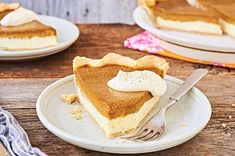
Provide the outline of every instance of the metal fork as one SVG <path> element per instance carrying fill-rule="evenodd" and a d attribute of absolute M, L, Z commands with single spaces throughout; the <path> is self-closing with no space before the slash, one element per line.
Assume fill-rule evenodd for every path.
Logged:
<path fill-rule="evenodd" d="M 206 69 L 197 69 L 189 76 L 183 84 L 183 85 L 178 88 L 176 92 L 169 98 L 169 103 L 165 106 L 157 113 L 151 115 L 147 120 L 142 126 L 136 133 L 129 136 L 120 137 L 123 139 L 126 139 L 134 141 L 150 141 L 155 140 L 160 138 L 166 130 L 165 118 L 165 114 L 168 108 L 169 108 L 178 102 L 180 98 L 184 96 L 199 80 L 205 76 L 208 72 Z"/>

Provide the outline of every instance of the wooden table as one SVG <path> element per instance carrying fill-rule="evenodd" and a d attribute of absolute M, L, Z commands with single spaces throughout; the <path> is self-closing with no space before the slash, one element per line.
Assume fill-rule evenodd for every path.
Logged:
<path fill-rule="evenodd" d="M 147 54 L 127 49 L 123 47 L 123 42 L 126 38 L 144 31 L 136 26 L 131 26 L 116 24 L 114 25 L 79 25 L 81 34 L 77 42 L 68 49 L 63 52 L 37 60 L 25 62 L 0 62 L 0 103 L 2 107 L 12 113 L 27 132 L 31 141 L 32 145 L 38 147 L 49 155 L 84 155 L 108 155 L 110 154 L 100 153 L 80 148 L 63 141 L 48 131 L 41 123 L 36 115 L 35 104 L 38 97 L 43 89 L 53 82 L 61 78 L 72 74 L 72 68 L 71 64 L 74 57 L 78 55 L 94 58 L 99 58 L 110 52 L 115 52 L 135 58 L 138 58 Z M 207 96 L 211 102 L 213 111 L 211 120 L 204 130 L 190 141 L 176 147 L 162 151 L 146 154 L 147 155 L 218 155 L 235 155 L 235 70 L 224 68 L 194 64 L 172 59 L 165 58 L 171 65 L 168 74 L 184 80 L 188 76 L 196 69 L 200 67 L 209 69 L 209 74 L 197 85 Z"/>

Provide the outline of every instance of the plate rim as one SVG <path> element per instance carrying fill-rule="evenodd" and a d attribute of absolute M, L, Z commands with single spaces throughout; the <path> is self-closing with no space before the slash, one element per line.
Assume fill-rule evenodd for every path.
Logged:
<path fill-rule="evenodd" d="M 235 58 L 235 53 L 213 52 L 213 53 L 211 52 L 195 49 L 182 46 L 170 43 L 170 42 L 165 41 L 158 38 L 157 39 L 162 48 L 176 54 L 187 58 L 192 58 L 190 59 L 205 61 L 210 62 L 216 64 L 233 64 L 235 61 L 234 56 Z M 202 53 L 203 55 L 203 56 L 201 55 Z"/>
<path fill-rule="evenodd" d="M 30 57 L 28 56 L 35 57 L 33 56 L 37 57 L 39 55 L 46 55 L 47 53 L 49 54 L 55 51 L 57 51 L 56 53 L 60 52 L 62 50 L 59 50 L 65 48 L 63 47 L 68 47 L 75 42 L 78 38 L 80 34 L 80 30 L 79 29 L 76 25 L 71 22 L 64 19 L 52 16 L 43 15 L 39 15 L 39 18 L 48 19 L 53 20 L 60 21 L 69 25 L 72 27 L 73 27 L 73 31 L 77 32 L 72 37 L 74 38 L 70 38 L 70 39 L 53 46 L 40 49 L 28 50 L 17 51 L 13 51 L 9 50 L 9 51 L 1 49 L 0 50 L 0 60 L 3 59 L 16 59 L 19 57 Z M 46 22 L 45 24 L 47 24 Z"/>
<path fill-rule="evenodd" d="M 143 7 L 139 6 L 134 10 L 133 14 L 133 18 L 136 24 L 145 30 L 146 30 L 156 35 L 161 39 L 166 41 L 180 45 L 187 46 L 185 47 L 192 48 L 196 48 L 200 47 L 201 50 L 214 51 L 218 52 L 219 53 L 223 52 L 224 53 L 235 53 L 235 47 L 230 47 L 230 48 L 218 45 L 215 46 L 215 45 L 202 44 L 202 42 L 198 42 L 194 41 L 193 43 L 186 40 L 182 38 L 179 41 L 179 39 L 174 37 L 174 35 L 170 35 L 166 34 L 160 30 L 148 24 L 143 24 L 143 23 L 139 21 L 139 12 L 143 11 L 147 14 L 146 10 Z"/>
<path fill-rule="evenodd" d="M 93 150 L 110 153 L 144 153 L 162 150 L 165 149 L 176 146 L 183 143 L 187 141 L 199 133 L 206 126 L 209 121 L 211 117 L 212 111 L 211 105 L 209 101 L 205 95 L 198 89 L 194 87 L 193 90 L 194 90 L 196 94 L 200 95 L 200 98 L 206 103 L 208 104 L 204 106 L 207 107 L 207 118 L 204 118 L 201 123 L 198 127 L 194 128 L 194 132 L 188 132 L 182 137 L 177 137 L 174 142 L 171 143 L 171 145 L 166 145 L 167 141 L 161 143 L 161 144 L 157 143 L 157 145 L 162 148 L 156 148 L 156 142 L 151 142 L 136 144 L 123 144 L 125 145 L 120 144 L 116 144 L 115 146 L 109 143 L 101 142 L 97 143 L 93 141 L 78 137 L 63 130 L 57 127 L 46 118 L 43 114 L 41 101 L 43 101 L 43 99 L 47 92 L 49 93 L 50 92 L 61 85 L 74 79 L 74 75 L 70 75 L 70 76 L 65 77 L 55 81 L 44 89 L 39 96 L 36 103 L 36 109 L 37 115 L 42 124 L 51 132 L 56 136 L 67 142 L 68 142 L 77 146 L 92 150 Z M 171 81 L 177 84 L 182 84 L 184 81 L 181 80 L 172 76 L 166 75 L 166 79 Z M 139 151 L 133 150 L 134 149 L 139 148 L 143 148 Z"/>

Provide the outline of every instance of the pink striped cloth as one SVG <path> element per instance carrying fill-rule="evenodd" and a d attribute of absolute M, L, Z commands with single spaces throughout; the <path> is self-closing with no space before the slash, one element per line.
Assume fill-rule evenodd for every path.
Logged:
<path fill-rule="evenodd" d="M 159 46 L 159 43 L 156 37 L 152 34 L 147 31 L 145 31 L 141 33 L 129 38 L 124 41 L 124 47 L 137 50 L 159 55 L 168 57 L 185 61 L 196 63 L 213 65 L 223 67 L 235 68 L 235 64 L 226 64 L 214 62 L 211 62 L 199 60 L 188 58 L 163 49 Z"/>

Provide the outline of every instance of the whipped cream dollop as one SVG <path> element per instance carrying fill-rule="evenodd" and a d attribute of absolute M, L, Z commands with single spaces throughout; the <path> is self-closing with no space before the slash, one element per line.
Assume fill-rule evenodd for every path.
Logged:
<path fill-rule="evenodd" d="M 1 21 L 0 20 L 1 25 L 6 26 L 16 26 L 25 24 L 33 21 L 34 20 L 38 20 L 38 18 L 37 14 L 30 10 L 29 10 L 21 7 L 17 9 L 12 12 L 11 12 L 3 17 Z"/>
<path fill-rule="evenodd" d="M 151 71 L 145 70 L 141 71 L 125 72 L 124 72 L 120 70 L 117 75 L 117 76 L 108 81 L 107 85 L 111 88 L 118 91 L 131 91 L 129 92 L 138 91 L 149 91 L 154 96 L 161 96 L 166 92 L 167 88 L 166 82 L 158 75 L 155 73 Z"/>

